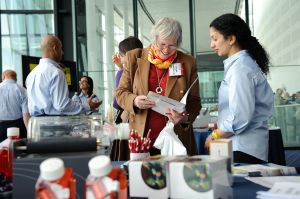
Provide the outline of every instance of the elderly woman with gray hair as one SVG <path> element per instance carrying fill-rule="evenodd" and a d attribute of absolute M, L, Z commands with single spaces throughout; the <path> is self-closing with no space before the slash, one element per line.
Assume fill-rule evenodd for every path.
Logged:
<path fill-rule="evenodd" d="M 180 51 L 178 49 L 182 41 L 182 29 L 180 24 L 176 19 L 165 17 L 158 21 L 152 29 L 153 40 L 151 44 L 148 48 L 141 49 L 137 49 L 127 52 L 125 60 L 125 65 L 123 69 L 123 74 L 120 80 L 119 86 L 116 90 L 116 98 L 119 105 L 125 110 L 129 112 L 129 122 L 130 128 L 136 130 L 143 137 L 151 128 L 150 136 L 152 146 L 161 131 L 165 127 L 168 120 L 174 123 L 174 131 L 187 149 L 187 152 L 190 156 L 196 154 L 196 150 L 192 124 L 199 113 L 201 106 L 199 91 L 199 85 L 195 58 Z M 178 101 L 180 101 L 195 80 L 196 84 L 192 86 L 187 98 L 185 112 L 178 112 L 174 110 L 170 110 L 164 115 L 155 112 L 151 109 L 156 103 L 147 98 L 148 91 L 151 91 Z M 153 147 L 149 150 L 151 155 L 160 154 L 159 150 Z"/>

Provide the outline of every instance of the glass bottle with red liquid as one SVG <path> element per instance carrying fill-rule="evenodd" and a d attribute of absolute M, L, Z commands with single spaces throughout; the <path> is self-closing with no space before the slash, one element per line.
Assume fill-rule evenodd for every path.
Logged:
<path fill-rule="evenodd" d="M 13 145 L 12 147 L 13 142 L 19 140 L 19 128 L 13 127 L 9 128 L 7 128 L 7 139 L 6 139 L 0 143 L 0 174 L 3 175 L 4 181 L 7 182 L 11 182 L 12 180 L 12 176 L 13 160 L 14 156 L 13 155 Z"/>
<path fill-rule="evenodd" d="M 40 175 L 38 180 L 35 186 L 36 194 L 36 199 L 75 199 L 76 195 L 76 181 L 74 177 L 72 168 L 65 168 L 63 160 L 59 158 L 50 158 L 43 161 L 40 165 Z"/>
<path fill-rule="evenodd" d="M 120 168 L 115 167 L 113 168 L 109 156 L 96 156 L 90 160 L 88 164 L 90 173 L 86 180 L 85 190 L 86 194 L 85 193 L 86 199 L 123 199 L 127 199 L 127 178 L 125 172 Z"/>

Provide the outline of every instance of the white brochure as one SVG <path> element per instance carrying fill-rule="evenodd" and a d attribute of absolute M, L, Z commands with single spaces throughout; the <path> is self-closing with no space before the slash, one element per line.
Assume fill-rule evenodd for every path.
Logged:
<path fill-rule="evenodd" d="M 184 111 L 185 109 L 185 104 L 182 103 L 173 99 L 160 95 L 151 91 L 150 90 L 147 96 L 148 99 L 154 101 L 156 105 L 151 109 L 163 115 L 166 115 L 167 112 L 170 112 L 169 109 L 172 109 L 180 113 Z"/>
<path fill-rule="evenodd" d="M 147 96 L 148 99 L 153 101 L 157 104 L 151 109 L 163 115 L 166 115 L 167 111 L 168 113 L 170 108 L 180 113 L 184 111 L 185 111 L 185 107 L 188 94 L 193 85 L 195 84 L 198 79 L 198 76 L 191 85 L 183 97 L 180 102 L 173 99 L 169 98 L 165 96 L 160 95 L 151 91 L 150 90 Z"/>

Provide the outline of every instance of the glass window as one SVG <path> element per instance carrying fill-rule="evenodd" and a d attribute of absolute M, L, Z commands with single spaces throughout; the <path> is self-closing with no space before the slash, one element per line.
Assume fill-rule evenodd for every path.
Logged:
<path fill-rule="evenodd" d="M 111 58 L 113 54 L 117 52 L 119 42 L 130 35 L 133 35 L 132 0 L 116 0 L 112 1 L 108 0 L 100 1 L 88 1 L 76 0 L 76 12 L 80 14 L 75 14 L 78 22 L 77 25 L 78 32 L 77 33 L 77 58 L 79 69 L 79 74 L 86 74 L 94 77 L 94 85 L 99 85 L 94 87 L 94 91 L 97 96 L 102 96 L 103 104 L 100 111 L 105 112 L 112 101 L 112 91 L 114 88 L 115 81 L 114 79 L 116 68 L 112 62 Z M 85 12 L 80 11 L 81 7 L 85 7 Z M 82 5 L 84 2 L 85 6 Z"/>
<path fill-rule="evenodd" d="M 3 70 L 10 68 L 17 70 L 18 79 L 18 83 L 22 84 L 23 80 L 22 73 L 21 55 L 41 56 L 40 45 L 41 37 L 47 34 L 54 34 L 54 14 L 49 14 L 49 10 L 44 9 L 53 9 L 53 0 L 47 0 L 1 0 L 1 9 L 6 10 L 5 14 L 1 14 L 1 53 L 2 61 L 1 65 Z M 36 14 L 31 10 L 39 10 Z M 41 14 L 40 10 L 44 10 L 45 14 Z M 23 11 L 20 13 L 16 12 L 19 10 Z"/>
<path fill-rule="evenodd" d="M 21 14 L 20 15 L 10 14 L 11 15 L 7 15 L 7 19 L 9 24 L 9 34 L 13 35 L 16 34 L 25 34 L 26 32 L 26 26 L 25 19 L 25 15 Z"/>
<path fill-rule="evenodd" d="M 8 19 L 8 15 L 4 14 L 2 14 L 0 15 L 1 19 L 1 34 L 3 35 L 7 35 L 9 34 Z"/>
<path fill-rule="evenodd" d="M 124 21 L 123 17 L 119 13 L 115 11 L 114 14 L 114 36 L 117 44 L 125 38 L 124 28 L 123 24 L 124 26 Z"/>
<path fill-rule="evenodd" d="M 1 9 L 4 10 L 53 10 L 53 0 L 1 0 Z"/>
<path fill-rule="evenodd" d="M 200 94 L 202 102 L 202 106 L 205 107 L 213 107 L 217 106 L 218 98 L 218 90 L 222 80 L 223 80 L 224 75 L 223 71 L 215 71 L 211 72 L 199 72 L 198 74 L 200 81 Z"/>
<path fill-rule="evenodd" d="M 1 39 L 2 46 L 3 46 L 1 50 L 2 52 L 2 61 L 3 71 L 4 69 L 9 67 L 11 62 L 11 52 L 12 54 L 11 50 L 12 50 L 11 46 L 10 37 L 6 36 L 2 36 Z"/>
<path fill-rule="evenodd" d="M 34 34 L 43 35 L 53 33 L 54 27 L 54 25 L 53 14 L 36 14 L 32 15 L 26 15 L 27 17 L 27 21 L 26 26 L 27 24 L 27 30 L 28 34 L 31 34 L 36 35 Z"/>
<path fill-rule="evenodd" d="M 213 110 L 217 104 L 218 100 L 218 91 L 220 83 L 223 79 L 223 63 L 224 57 L 218 57 L 214 51 L 210 47 L 209 25 L 213 19 L 220 15 L 227 13 L 233 13 L 236 5 L 234 1 L 226 0 L 221 3 L 217 3 L 217 1 L 195 1 L 195 17 L 196 31 L 195 35 L 196 41 L 196 55 L 199 74 L 200 86 L 200 93 L 203 107 L 212 107 Z"/>
<path fill-rule="evenodd" d="M 182 39 L 183 41 L 181 47 L 180 46 L 181 51 L 189 53 L 191 52 L 190 45 L 190 36 L 189 9 L 189 0 L 169 0 L 157 1 L 153 2 L 152 0 L 145 0 L 143 1 L 138 1 L 138 17 L 139 37 L 145 46 L 148 46 L 151 42 L 152 38 L 150 33 L 153 26 L 155 22 L 164 17 L 172 17 L 176 19 L 181 23 L 182 29 Z M 177 6 L 171 6 L 175 4 Z M 172 9 L 169 8 L 172 7 Z"/>
<path fill-rule="evenodd" d="M 270 125 L 274 127 L 280 127 L 285 147 L 300 147 L 300 87 L 298 82 L 300 71 L 300 57 L 298 51 L 300 44 L 299 34 L 300 28 L 299 16 L 300 2 L 296 0 L 286 1 L 281 0 L 276 2 L 272 1 L 266 1 L 252 0 L 250 2 L 253 8 L 253 32 L 268 52 L 271 61 L 270 74 L 268 77 L 268 81 L 273 89 L 275 102 L 273 116 L 270 121 Z"/>

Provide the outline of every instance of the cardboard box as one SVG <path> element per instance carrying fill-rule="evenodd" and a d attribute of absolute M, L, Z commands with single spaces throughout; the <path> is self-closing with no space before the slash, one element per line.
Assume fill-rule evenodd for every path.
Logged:
<path fill-rule="evenodd" d="M 228 176 L 232 177 L 230 171 L 228 168 L 228 159 L 223 157 L 216 158 L 212 158 L 208 156 L 193 156 L 181 160 L 177 160 L 169 162 L 169 174 L 170 185 L 169 189 L 171 198 L 181 199 L 186 198 L 193 199 L 191 198 L 212 199 L 232 199 L 232 190 L 230 186 L 230 181 L 228 180 Z"/>
<path fill-rule="evenodd" d="M 210 142 L 210 155 L 213 156 L 222 156 L 230 158 L 232 158 L 232 143 L 231 139 L 218 139 Z"/>
<path fill-rule="evenodd" d="M 168 170 L 167 165 L 170 160 L 174 159 L 174 157 L 165 157 L 157 159 L 148 158 L 140 160 L 130 161 L 129 164 L 129 181 L 130 197 L 145 197 L 151 199 L 151 198 L 155 199 L 159 198 L 161 199 L 165 199 L 169 198 L 168 183 Z"/>
<path fill-rule="evenodd" d="M 230 139 L 218 139 L 210 142 L 210 155 L 212 158 L 221 156 L 229 158 L 231 162 L 231 164 L 233 163 L 233 159 L 232 144 L 232 140 Z"/>
<path fill-rule="evenodd" d="M 186 156 L 174 156 L 172 157 L 163 157 L 158 159 L 148 158 L 140 160 L 130 161 L 129 164 L 129 181 L 130 197 L 158 198 L 160 199 L 175 198 L 179 199 L 187 198 L 216 199 L 214 198 L 223 199 L 232 199 L 232 190 L 230 186 L 232 177 L 231 173 L 231 165 L 228 158 L 222 157 L 211 158 L 210 156 L 194 156 L 190 157 Z"/>

